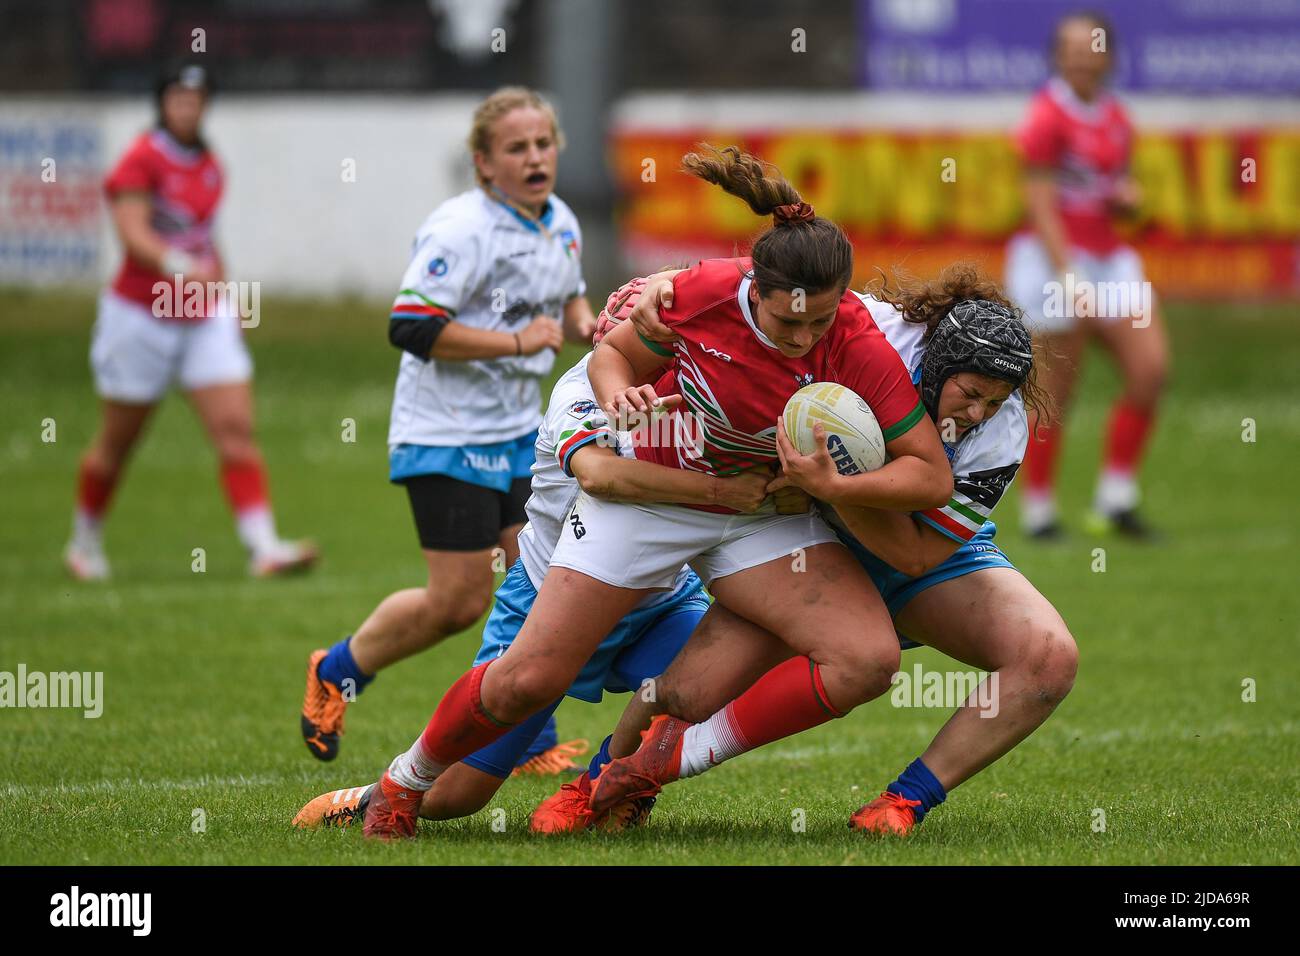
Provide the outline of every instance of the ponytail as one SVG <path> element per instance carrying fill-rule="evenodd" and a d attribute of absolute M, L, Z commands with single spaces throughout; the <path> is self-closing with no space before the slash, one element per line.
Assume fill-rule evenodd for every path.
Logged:
<path fill-rule="evenodd" d="M 833 289 L 843 292 L 849 285 L 853 270 L 852 247 L 842 229 L 830 220 L 820 217 L 776 168 L 732 145 L 720 149 L 703 143 L 698 150 L 684 155 L 681 169 L 742 199 L 756 215 L 773 217 L 773 224 L 754 241 L 751 252 L 754 280 L 761 298 L 776 290 L 791 292 L 798 288 L 814 295 Z"/>

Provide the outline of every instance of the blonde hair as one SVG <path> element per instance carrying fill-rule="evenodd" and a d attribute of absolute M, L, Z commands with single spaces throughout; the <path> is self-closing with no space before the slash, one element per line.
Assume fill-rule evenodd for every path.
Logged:
<path fill-rule="evenodd" d="M 544 113 L 550 121 L 557 148 L 563 149 L 565 143 L 563 134 L 559 126 L 554 107 L 536 91 L 523 86 L 506 86 L 498 89 L 481 102 L 474 112 L 467 144 L 471 153 L 487 154 L 491 152 L 493 128 L 497 121 L 515 109 L 534 108 Z M 485 184 L 479 175 L 476 168 L 476 175 L 481 184 Z"/>

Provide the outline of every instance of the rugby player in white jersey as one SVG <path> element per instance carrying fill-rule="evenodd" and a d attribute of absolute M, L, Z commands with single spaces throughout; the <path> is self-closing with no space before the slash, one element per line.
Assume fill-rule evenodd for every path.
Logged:
<path fill-rule="evenodd" d="M 581 231 L 572 210 L 552 192 L 562 137 L 553 108 L 532 90 L 510 86 L 494 92 L 476 109 L 469 140 L 478 186 L 443 203 L 420 226 L 389 320 L 389 340 L 402 351 L 389 428 L 390 480 L 406 488 L 429 578 L 426 587 L 403 589 L 387 596 L 348 638 L 310 654 L 300 728 L 309 751 L 321 761 L 337 756 L 345 708 L 381 670 L 475 624 L 489 607 L 496 568 L 508 568 L 518 556 L 517 535 L 523 525 L 541 409 L 541 387 L 564 340 L 590 340 L 595 325 L 580 267 Z M 554 770 L 570 765 L 563 750 L 540 765 Z M 558 741 L 543 734 L 540 756 Z"/>

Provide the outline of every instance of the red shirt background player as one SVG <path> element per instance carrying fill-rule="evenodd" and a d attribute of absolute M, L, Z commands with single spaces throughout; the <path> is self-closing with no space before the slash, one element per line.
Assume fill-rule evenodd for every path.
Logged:
<path fill-rule="evenodd" d="M 102 525 L 122 468 L 152 412 L 174 383 L 179 386 L 195 409 L 218 453 L 221 483 L 235 515 L 239 536 L 250 553 L 250 573 L 261 576 L 303 569 L 315 560 L 316 550 L 310 543 L 281 540 L 275 530 L 262 455 L 253 437 L 251 360 L 243 341 L 239 314 L 217 295 L 224 270 L 211 233 L 222 186 L 221 170 L 199 132 L 210 88 L 205 69 L 189 64 L 164 74 L 157 88 L 158 127 L 137 137 L 105 181 L 113 222 L 127 255 L 115 281 L 101 294 L 91 347 L 91 363 L 102 412 L 100 429 L 81 458 L 72 538 L 64 552 L 65 565 L 73 576 L 84 581 L 108 578 L 109 568 L 103 545 Z"/>
<path fill-rule="evenodd" d="M 175 273 L 167 270 L 169 265 L 184 274 L 186 262 L 180 256 L 189 256 L 193 264 L 219 274 L 222 268 L 213 237 L 214 216 L 222 193 L 223 175 L 215 156 L 202 145 L 186 146 L 163 128 L 144 132 L 134 141 L 105 180 L 105 190 L 110 199 L 133 193 L 148 195 L 151 200 L 149 226 L 166 244 L 173 261 L 154 263 L 135 258 L 129 250 L 111 287 L 122 297 L 152 307 L 155 298 L 154 285 L 160 281 L 172 282 Z M 184 319 L 183 310 L 170 317 Z"/>
<path fill-rule="evenodd" d="M 661 321 L 679 336 L 670 349 L 656 343 L 645 342 L 654 352 L 676 358 L 675 367 L 665 372 L 654 387 L 660 398 L 680 394 L 683 403 L 670 414 L 688 413 L 693 426 L 662 430 L 679 439 L 674 445 L 658 442 L 637 448 L 638 457 L 661 464 L 723 474 L 778 462 L 774 426 L 790 397 L 803 386 L 817 381 L 836 381 L 862 395 L 876 415 L 887 442 L 916 424 L 925 414 L 905 368 L 856 296 L 846 291 L 825 333 L 806 354 L 791 358 L 759 328 L 750 297 L 754 282 L 750 258 L 707 260 L 673 278 L 674 304 L 661 312 Z"/>
<path fill-rule="evenodd" d="M 1074 14 L 1057 25 L 1055 49 L 1056 75 L 1034 96 L 1015 140 L 1024 164 L 1028 230 L 1013 237 L 1007 248 L 1007 291 L 1024 311 L 1027 325 L 1045 345 L 1042 384 L 1063 412 L 1054 426 L 1030 412 L 1031 439 L 1021 471 L 1022 526 L 1032 538 L 1051 539 L 1063 535 L 1053 488 L 1063 425 L 1085 343 L 1092 338 L 1115 360 L 1124 388 L 1109 417 L 1100 476 L 1086 526 L 1091 533 L 1115 532 L 1143 540 L 1155 537 L 1137 512 L 1139 497 L 1137 474 L 1168 370 L 1169 348 L 1164 324 L 1137 252 L 1126 244 L 1116 228 L 1116 219 L 1135 210 L 1141 194 L 1128 173 L 1134 133 L 1123 106 L 1105 87 L 1116 37 L 1110 25 L 1094 14 Z"/>
<path fill-rule="evenodd" d="M 1123 107 L 1117 97 L 1103 90 L 1092 103 L 1081 100 L 1064 79 L 1055 76 L 1032 98 L 1026 118 L 1017 136 L 1018 149 L 1027 165 L 1053 171 L 1057 209 L 1069 244 L 1105 256 L 1123 244 L 1114 226 L 1114 214 L 1135 203 L 1131 181 L 1127 177 L 1134 131 Z"/>

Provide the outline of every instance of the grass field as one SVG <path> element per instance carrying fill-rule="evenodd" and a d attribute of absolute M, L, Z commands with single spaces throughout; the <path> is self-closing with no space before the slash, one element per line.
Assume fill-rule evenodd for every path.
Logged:
<path fill-rule="evenodd" d="M 1296 651 L 1300 622 L 1299 523 L 1290 488 L 1300 441 L 1300 342 L 1293 308 L 1170 308 L 1176 371 L 1147 469 L 1148 515 L 1170 538 L 1157 548 L 1073 536 L 1059 547 L 1031 547 L 1017 532 L 1013 506 L 998 516 L 1002 547 L 1061 610 L 1082 648 L 1076 688 L 1050 721 L 1021 747 L 955 792 L 908 841 L 870 842 L 849 832 L 846 818 L 923 749 L 947 712 L 892 708 L 884 698 L 831 725 L 755 753 L 664 794 L 648 828 L 621 838 L 593 835 L 545 841 L 527 833 L 527 816 L 555 781 L 511 781 L 493 804 L 506 810 L 506 832 L 494 832 L 487 811 L 454 824 L 424 824 L 420 840 L 401 846 L 370 845 L 356 832 L 296 833 L 287 822 L 303 801 L 326 789 L 369 782 L 423 725 L 433 705 L 474 653 L 478 634 L 466 633 L 384 674 L 352 710 L 339 761 L 325 766 L 308 757 L 297 730 L 305 656 L 343 636 L 389 591 L 424 582 L 404 494 L 386 483 L 385 435 L 396 355 L 384 340 L 382 303 L 264 304 L 261 326 L 247 335 L 257 362 L 258 420 L 282 531 L 317 538 L 325 558 L 314 575 L 292 581 L 251 581 L 216 481 L 213 457 L 183 400 L 168 399 L 131 468 L 107 529 L 115 580 L 104 587 L 67 581 L 58 558 L 69 527 L 75 463 L 97 420 L 87 363 L 91 297 L 5 293 L 0 302 L 0 671 L 104 671 L 104 713 L 98 720 L 67 710 L 0 709 L 0 864 L 473 863 L 882 863 L 1219 864 L 1300 862 L 1300 688 Z M 1088 367 L 1063 466 L 1066 514 L 1076 520 L 1087 503 L 1112 373 L 1096 360 Z M 600 740 L 623 707 L 620 699 L 595 707 L 570 700 L 560 710 L 561 734 Z M 904 656 L 904 666 L 943 667 L 940 655 L 924 649 Z M 195 547 L 207 549 L 207 572 L 190 571 Z M 340 441 L 345 417 L 357 422 L 356 443 Z M 1242 702 L 1245 678 L 1256 681 L 1257 702 Z M 1091 570 L 1098 546 L 1107 548 L 1105 573 Z M 1246 417 L 1256 422 L 1257 441 L 1241 440 Z M 46 418 L 55 420 L 57 441 L 41 441 Z M 1105 810 L 1106 832 L 1093 832 L 1094 808 Z M 806 811 L 806 832 L 791 830 L 796 809 Z M 196 809 L 206 816 L 206 832 L 191 832 Z"/>

